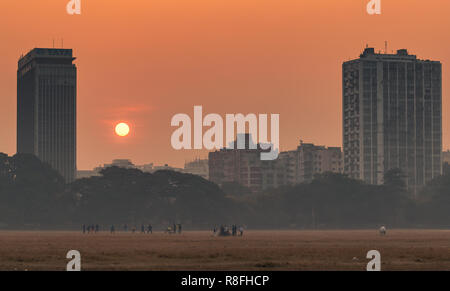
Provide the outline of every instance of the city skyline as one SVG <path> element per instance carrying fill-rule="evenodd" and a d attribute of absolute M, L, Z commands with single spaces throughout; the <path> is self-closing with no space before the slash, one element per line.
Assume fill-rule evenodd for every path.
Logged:
<path fill-rule="evenodd" d="M 52 47 L 52 38 L 59 47 L 64 35 L 64 46 L 74 48 L 79 69 L 78 96 L 78 169 L 89 169 L 119 157 L 127 157 L 140 164 L 151 162 L 181 166 L 184 161 L 196 156 L 206 157 L 208 151 L 174 151 L 170 145 L 170 118 L 178 112 L 191 112 L 193 105 L 203 105 L 207 112 L 227 113 L 280 112 L 280 151 L 296 148 L 299 138 L 330 146 L 342 146 L 341 111 L 341 63 L 359 54 L 367 44 L 384 49 L 384 41 L 388 41 L 388 50 L 405 48 L 422 59 L 435 59 L 443 62 L 443 140 L 444 150 L 450 147 L 447 88 L 450 79 L 444 71 L 450 58 L 450 42 L 440 38 L 450 24 L 444 12 L 450 4 L 431 0 L 426 6 L 404 1 L 384 4 L 382 16 L 370 17 L 365 12 L 365 3 L 356 4 L 352 1 L 322 4 L 311 1 L 288 1 L 282 4 L 268 1 L 255 5 L 250 1 L 225 4 L 198 2 L 195 9 L 187 4 L 170 5 L 171 1 L 139 4 L 135 1 L 112 3 L 101 1 L 84 3 L 83 14 L 74 18 L 67 15 L 51 0 L 36 3 L 2 2 L 0 6 L 10 29 L 4 25 L 0 27 L 5 43 L 0 49 L 0 94 L 3 105 L 0 109 L 0 120 L 5 128 L 0 134 L 0 152 L 14 154 L 16 146 L 15 107 L 15 71 L 18 57 L 33 47 Z M 114 134 L 114 125 L 122 121 L 130 122 L 132 130 L 130 136 L 122 140 Z M 39 19 L 34 27 L 27 29 L 13 16 L 20 13 L 30 21 Z M 427 21 L 425 25 L 414 21 L 419 12 Z M 237 28 L 230 33 L 230 25 Z M 219 16 L 213 12 L 222 9 Z"/>

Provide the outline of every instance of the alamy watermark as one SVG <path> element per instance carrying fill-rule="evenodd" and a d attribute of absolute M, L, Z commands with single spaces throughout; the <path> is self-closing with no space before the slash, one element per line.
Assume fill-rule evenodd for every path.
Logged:
<path fill-rule="evenodd" d="M 381 271 L 381 255 L 379 251 L 377 250 L 371 250 L 367 253 L 366 257 L 367 259 L 371 259 L 370 260 L 367 265 L 366 270 L 369 271 Z"/>
<path fill-rule="evenodd" d="M 66 10 L 69 15 L 73 15 L 76 14 L 80 15 L 81 13 L 81 0 L 70 0 L 66 7 Z"/>
<path fill-rule="evenodd" d="M 367 5 L 367 13 L 370 15 L 381 14 L 381 0 L 370 0 L 370 1 Z"/>
<path fill-rule="evenodd" d="M 67 12 L 70 16 L 75 14 L 80 15 L 81 13 L 81 0 L 70 0 L 67 5 L 66 8 Z M 381 14 L 381 0 L 369 0 L 369 2 L 367 5 L 367 13 L 371 15 L 380 14 Z"/>
<path fill-rule="evenodd" d="M 209 114 L 203 117 L 203 110 L 202 106 L 194 106 L 194 120 L 192 121 L 189 115 L 181 113 L 174 115 L 171 120 L 171 126 L 178 127 L 173 133 L 171 137 L 171 145 L 176 150 L 187 149 L 185 150 L 196 149 L 218 150 L 226 147 L 228 149 L 257 149 L 261 149 L 260 160 L 273 160 L 277 159 L 279 152 L 279 114 L 270 114 L 270 129 L 271 141 L 268 140 L 268 114 L 260 114 L 258 115 L 250 113 L 245 116 L 242 114 L 226 114 L 224 123 L 224 119 L 218 114 Z M 248 125 L 249 140 L 246 146 L 246 131 Z M 203 126 L 210 128 L 203 133 Z M 235 138 L 235 127 L 237 128 L 236 135 L 236 143 L 234 142 Z M 194 140 L 192 144 L 192 128 Z M 226 143 L 224 146 L 224 130 Z"/>
<path fill-rule="evenodd" d="M 66 258 L 71 260 L 67 263 L 66 270 L 69 271 L 81 271 L 81 255 L 79 251 L 77 250 L 71 250 L 66 254 Z"/>

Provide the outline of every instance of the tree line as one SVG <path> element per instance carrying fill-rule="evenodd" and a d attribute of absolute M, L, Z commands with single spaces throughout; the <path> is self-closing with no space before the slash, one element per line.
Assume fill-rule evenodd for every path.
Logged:
<path fill-rule="evenodd" d="M 98 224 L 105 227 L 149 223 L 160 229 L 174 223 L 182 223 L 184 229 L 209 229 L 220 224 L 239 224 L 255 229 L 327 229 L 350 228 L 372 228 L 384 225 L 397 227 L 450 228 L 450 167 L 446 163 L 443 175 L 433 180 L 426 186 L 415 193 L 407 189 L 402 172 L 396 168 L 385 173 L 385 185 L 369 185 L 341 174 L 327 173 L 316 176 L 312 182 L 272 189 L 259 193 L 252 193 L 248 188 L 232 183 L 219 186 L 198 176 L 163 170 L 152 173 L 145 173 L 139 170 L 112 167 L 102 170 L 100 176 L 80 179 L 66 185 L 60 174 L 34 156 L 26 154 L 7 155 L 0 153 L 0 229 L 77 229 L 83 224 Z"/>

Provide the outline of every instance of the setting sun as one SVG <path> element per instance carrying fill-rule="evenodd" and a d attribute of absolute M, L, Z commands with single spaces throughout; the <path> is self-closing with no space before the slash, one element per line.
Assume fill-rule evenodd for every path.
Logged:
<path fill-rule="evenodd" d="M 115 130 L 115 131 L 117 135 L 123 137 L 128 135 L 130 130 L 128 124 L 124 123 L 120 123 L 116 125 Z"/>

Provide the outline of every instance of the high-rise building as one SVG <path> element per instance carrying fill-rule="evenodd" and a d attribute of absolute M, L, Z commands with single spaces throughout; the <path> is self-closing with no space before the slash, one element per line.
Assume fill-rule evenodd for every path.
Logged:
<path fill-rule="evenodd" d="M 21 57 L 18 62 L 17 81 L 17 153 L 32 153 L 44 162 L 48 163 L 62 175 L 67 182 L 74 181 L 76 173 L 76 95 L 77 71 L 71 49 L 51 49 L 35 48 L 26 55 Z"/>
<path fill-rule="evenodd" d="M 390 169 L 399 168 L 404 172 L 408 186 L 412 187 L 421 186 L 442 173 L 442 67 L 439 61 L 421 60 L 404 49 L 398 50 L 396 54 L 376 53 L 373 48 L 366 48 L 359 58 L 343 63 L 343 126 L 344 172 L 350 176 L 372 184 L 381 184 L 385 173 Z"/>

